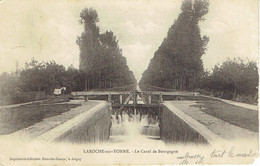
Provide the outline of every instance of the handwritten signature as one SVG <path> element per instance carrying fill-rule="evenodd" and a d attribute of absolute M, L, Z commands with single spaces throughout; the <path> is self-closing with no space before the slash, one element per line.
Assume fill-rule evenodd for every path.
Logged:
<path fill-rule="evenodd" d="M 204 156 L 200 154 L 190 154 L 188 151 L 184 156 L 180 156 L 176 158 L 181 160 L 180 164 L 193 164 L 191 163 L 198 164 L 202 164 L 203 162 Z"/>
<path fill-rule="evenodd" d="M 214 149 L 210 155 L 211 158 L 221 158 L 226 157 L 233 158 L 237 157 L 246 158 L 250 158 L 257 157 L 257 153 L 252 151 L 251 149 L 245 152 L 236 152 L 235 148 L 233 146 L 231 149 L 227 150 L 220 150 Z"/>
<path fill-rule="evenodd" d="M 257 157 L 258 154 L 251 149 L 247 150 L 243 152 L 237 150 L 233 147 L 229 148 L 231 149 L 224 149 L 226 150 L 220 149 L 215 149 L 206 155 L 206 158 L 227 158 L 252 158 Z M 178 163 L 184 165 L 189 164 L 203 164 L 204 160 L 205 160 L 205 156 L 198 153 L 196 154 L 192 154 L 188 152 L 183 156 L 178 156 L 177 159 L 180 160 L 180 163 Z"/>

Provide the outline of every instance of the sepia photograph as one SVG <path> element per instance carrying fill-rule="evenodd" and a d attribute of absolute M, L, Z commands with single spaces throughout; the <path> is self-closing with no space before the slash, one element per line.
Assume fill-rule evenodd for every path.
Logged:
<path fill-rule="evenodd" d="M 9 166 L 90 165 L 212 165 L 255 164 L 259 161 L 259 0 L 253 0 L 50 0 L 0 0 L 0 166 Z"/>

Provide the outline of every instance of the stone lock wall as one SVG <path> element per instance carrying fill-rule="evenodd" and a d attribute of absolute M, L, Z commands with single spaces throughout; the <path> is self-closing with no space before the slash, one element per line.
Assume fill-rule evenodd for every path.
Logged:
<path fill-rule="evenodd" d="M 96 109 L 93 114 L 91 114 L 82 121 L 77 124 L 77 125 L 61 135 L 55 141 L 63 142 L 80 143 L 96 143 L 105 141 L 109 139 L 111 124 L 111 106 L 108 102 L 106 105 L 101 108 L 100 107 L 97 111 Z"/>
<path fill-rule="evenodd" d="M 161 108 L 160 115 L 161 113 L 160 124 L 160 135 L 163 141 L 167 143 L 207 143 L 207 140 L 202 136 L 195 130 L 181 119 L 181 118 L 176 115 L 168 108 L 164 105 L 162 105 Z"/>

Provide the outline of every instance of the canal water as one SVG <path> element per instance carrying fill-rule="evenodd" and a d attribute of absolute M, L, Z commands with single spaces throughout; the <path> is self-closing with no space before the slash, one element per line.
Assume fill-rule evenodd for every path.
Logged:
<path fill-rule="evenodd" d="M 134 144 L 135 147 L 139 144 L 143 146 L 144 144 L 146 145 L 150 144 L 153 145 L 157 144 L 164 145 L 164 144 L 160 137 L 159 122 L 158 117 L 153 117 L 146 115 L 141 115 L 137 112 L 136 116 L 128 115 L 127 113 L 123 112 L 121 116 L 118 116 L 112 115 L 112 124 L 110 132 L 110 136 L 109 143 L 115 143 L 123 145 L 125 144 L 128 145 Z"/>

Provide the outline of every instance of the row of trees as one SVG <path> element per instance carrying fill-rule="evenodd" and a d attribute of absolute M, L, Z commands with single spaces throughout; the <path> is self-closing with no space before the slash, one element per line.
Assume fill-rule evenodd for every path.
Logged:
<path fill-rule="evenodd" d="M 118 45 L 118 41 L 111 31 L 100 34 L 99 32 L 99 28 L 96 24 L 98 21 L 98 16 L 96 11 L 90 7 L 90 9 L 84 8 L 80 14 L 80 23 L 84 25 L 84 31 L 76 41 L 79 46 L 80 52 L 80 61 L 79 70 L 72 67 L 65 69 L 65 67 L 53 61 L 47 62 L 39 62 L 33 58 L 30 62 L 25 64 L 25 68 L 18 73 L 11 73 L 13 74 L 4 73 L 0 75 L 0 93 L 5 94 L 12 93 L 9 91 L 44 91 L 48 94 L 52 94 L 54 88 L 65 86 L 68 92 L 73 91 L 78 91 L 86 89 L 97 89 L 117 87 L 132 84 L 136 84 L 136 81 L 132 71 L 130 71 L 126 63 L 126 58 L 122 56 L 122 51 Z"/>
<path fill-rule="evenodd" d="M 39 62 L 33 58 L 30 62 L 25 64 L 25 69 L 22 69 L 19 73 L 10 73 L 12 74 L 4 73 L 0 74 L 0 92 L 1 96 L 5 96 L 10 95 L 15 96 L 19 93 L 24 92 L 41 91 L 45 91 L 45 93 L 50 95 L 53 94 L 53 91 L 55 88 L 66 87 L 67 92 L 85 90 L 84 80 L 85 82 L 85 73 L 78 70 L 71 66 L 66 70 L 64 66 L 60 65 L 53 61 L 47 62 Z"/>
<path fill-rule="evenodd" d="M 252 61 L 246 63 L 240 59 L 228 59 L 220 65 L 215 65 L 215 66 L 212 72 L 205 72 L 201 79 L 199 88 L 207 91 L 214 95 L 225 98 L 230 99 L 235 99 L 240 96 L 246 97 L 245 101 L 250 102 L 257 102 L 258 96 L 258 84 L 259 80 L 257 63 Z"/>
<path fill-rule="evenodd" d="M 170 28 L 167 35 L 151 60 L 147 70 L 143 74 L 140 84 L 162 87 L 177 90 L 200 90 L 205 93 L 229 99 L 237 99 L 242 96 L 242 101 L 249 102 L 257 102 L 258 94 L 258 68 L 256 62 L 244 62 L 240 59 L 228 59 L 223 64 L 215 66 L 212 72 L 204 71 L 201 57 L 205 53 L 207 44 L 210 39 L 206 36 L 201 37 L 199 23 L 208 12 L 208 8 L 209 4 L 208 0 L 184 0 L 178 18 Z"/>
<path fill-rule="evenodd" d="M 132 71 L 130 71 L 126 63 L 126 58 L 122 56 L 122 50 L 119 48 L 117 40 L 112 31 L 107 31 L 104 33 L 100 34 L 98 25 L 97 27 L 98 17 L 97 12 L 93 9 L 84 8 L 80 14 L 80 23 L 84 25 L 84 31 L 76 42 L 79 46 L 80 52 L 80 61 L 79 70 L 71 66 L 67 70 L 64 66 L 60 65 L 53 61 L 47 62 L 39 62 L 33 58 L 31 62 L 25 64 L 25 68 L 18 72 L 9 74 L 4 72 L 0 76 L 0 96 L 1 98 L 9 96 L 11 100 L 23 92 L 34 92 L 45 91 L 45 94 L 52 95 L 55 88 L 66 87 L 68 93 L 72 91 L 78 91 L 96 89 L 103 89 L 116 87 L 120 87 L 131 84 L 136 84 L 136 80 Z M 13 101 L 9 102 L 13 104 Z"/>
<path fill-rule="evenodd" d="M 208 0 L 184 0 L 181 8 L 181 12 L 178 17 L 178 18 L 170 28 L 166 37 L 159 48 L 154 54 L 154 56 L 151 60 L 147 70 L 144 72 L 140 82 L 140 84 L 143 84 L 169 88 L 177 90 L 190 90 L 195 88 L 199 79 L 203 72 L 203 65 L 201 57 L 205 52 L 207 43 L 208 43 L 209 39 L 207 36 L 201 36 L 199 25 L 200 21 L 204 20 L 204 16 L 208 13 L 208 8 L 209 4 Z"/>
<path fill-rule="evenodd" d="M 92 8 L 86 8 L 82 10 L 80 17 L 80 23 L 84 25 L 84 30 L 80 37 L 78 37 L 77 42 L 79 46 L 80 52 L 80 62 L 79 69 L 86 73 L 86 77 L 85 84 L 86 89 L 101 89 L 117 87 L 124 86 L 130 84 L 136 84 L 136 80 L 132 71 L 130 71 L 126 63 L 126 58 L 122 56 L 122 51 L 118 45 L 118 41 L 111 30 L 104 33 L 100 34 L 97 24 L 99 20 L 97 12 Z"/>

